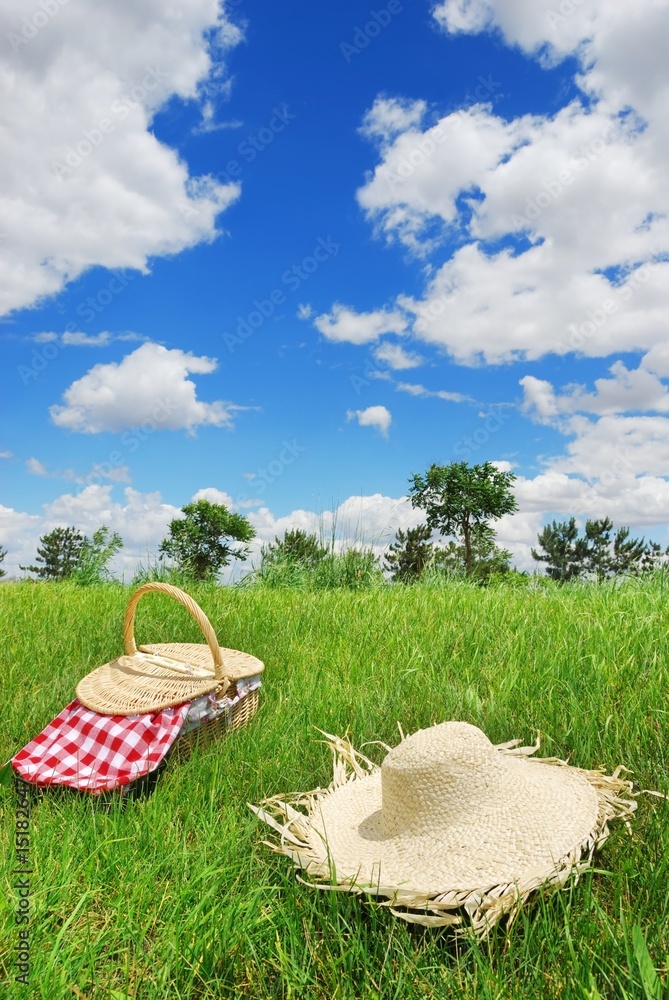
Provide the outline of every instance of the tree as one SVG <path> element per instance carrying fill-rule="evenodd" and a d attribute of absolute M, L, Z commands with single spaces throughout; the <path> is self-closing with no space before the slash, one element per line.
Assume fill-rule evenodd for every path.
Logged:
<path fill-rule="evenodd" d="M 36 565 L 30 566 L 19 566 L 23 570 L 35 573 L 39 579 L 48 580 L 60 580 L 70 577 L 77 568 L 80 556 L 85 540 L 83 535 L 74 527 L 57 527 L 52 531 L 42 536 L 37 549 Z"/>
<path fill-rule="evenodd" d="M 532 556 L 535 560 L 547 563 L 546 572 L 550 578 L 563 582 L 567 581 L 581 574 L 584 555 L 583 542 L 578 540 L 579 532 L 574 516 L 567 522 L 558 522 L 554 520 L 537 535 L 540 550 L 531 549 Z"/>
<path fill-rule="evenodd" d="M 385 569 L 391 573 L 391 578 L 394 582 L 407 583 L 414 582 L 419 579 L 427 567 L 434 560 L 434 546 L 431 541 L 432 529 L 425 523 L 405 531 L 398 529 L 395 541 L 391 544 L 386 555 Z"/>
<path fill-rule="evenodd" d="M 3 562 L 7 554 L 6 550 L 0 546 L 0 563 Z M 0 579 L 6 575 L 6 571 L 0 566 Z"/>
<path fill-rule="evenodd" d="M 328 549 L 322 545 L 315 534 L 310 534 L 302 529 L 292 529 L 286 531 L 282 540 L 275 536 L 275 541 L 262 549 L 262 566 L 268 566 L 286 562 L 303 566 L 312 569 L 328 555 Z"/>
<path fill-rule="evenodd" d="M 173 519 L 168 527 L 169 535 L 161 543 L 159 551 L 174 559 L 181 571 L 197 580 L 209 580 L 214 578 L 224 566 L 228 565 L 232 558 L 246 559 L 249 550 L 244 546 L 235 550 L 230 545 L 231 540 L 245 543 L 255 537 L 255 530 L 244 516 L 229 511 L 225 505 L 212 503 L 204 498 L 181 507 L 184 517 Z"/>
<path fill-rule="evenodd" d="M 656 543 L 630 537 L 630 528 L 621 526 L 612 536 L 614 525 L 609 517 L 586 521 L 584 533 L 581 537 L 575 519 L 571 517 L 569 521 L 561 522 L 554 521 L 537 535 L 541 551 L 531 550 L 533 559 L 547 563 L 547 575 L 556 580 L 563 582 L 582 576 L 592 577 L 600 582 L 610 577 L 620 575 L 638 575 L 652 571 L 663 565 L 669 552 L 664 550 Z"/>
<path fill-rule="evenodd" d="M 77 566 L 72 575 L 79 584 L 88 585 L 102 582 L 109 578 L 108 566 L 113 557 L 123 546 L 123 541 L 119 534 L 113 531 L 108 527 L 102 524 L 90 538 L 86 537 L 81 549 Z"/>
<path fill-rule="evenodd" d="M 482 583 L 488 581 L 490 577 L 499 574 L 506 574 L 510 572 L 512 555 L 510 551 L 498 547 L 495 542 L 495 532 L 488 524 L 479 524 L 472 527 L 471 536 L 471 549 L 472 565 L 470 577 Z M 451 540 L 447 547 L 435 550 L 434 560 L 436 569 L 457 574 L 466 573 L 466 554 L 464 545 Z"/>
<path fill-rule="evenodd" d="M 511 472 L 501 470 L 489 462 L 470 467 L 465 461 L 444 466 L 431 465 L 424 477 L 415 473 L 410 479 L 410 500 L 413 507 L 419 507 L 426 511 L 428 526 L 446 535 L 457 535 L 464 547 L 466 574 L 470 575 L 473 569 L 472 532 L 475 527 L 517 510 L 517 502 L 511 490 L 512 484 L 516 478 Z"/>

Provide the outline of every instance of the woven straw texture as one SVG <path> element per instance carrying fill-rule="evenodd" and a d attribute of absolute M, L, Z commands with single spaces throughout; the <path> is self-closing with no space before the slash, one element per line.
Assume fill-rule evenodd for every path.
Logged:
<path fill-rule="evenodd" d="M 244 652 L 220 647 L 214 631 L 207 617 L 194 600 L 174 586 L 160 583 L 149 583 L 138 589 L 131 598 L 126 609 L 124 628 L 125 655 L 97 668 L 81 680 L 76 690 L 79 701 L 89 709 L 105 715 L 132 715 L 158 711 L 210 692 L 221 698 L 234 680 L 261 673 L 265 667 L 259 659 Z M 150 644 L 137 647 L 134 635 L 134 621 L 137 604 L 144 594 L 157 592 L 169 595 L 183 605 L 197 622 L 207 640 L 207 644 Z"/>
<path fill-rule="evenodd" d="M 380 768 L 352 748 L 349 742 L 326 734 L 334 755 L 334 778 L 328 789 L 287 797 L 276 796 L 251 809 L 280 834 L 280 845 L 269 845 L 292 858 L 312 878 L 328 887 L 386 897 L 394 913 L 406 920 L 430 926 L 462 924 L 465 911 L 476 934 L 483 936 L 507 913 L 512 920 L 529 894 L 544 884 L 562 884 L 589 865 L 595 849 L 607 838 L 609 820 L 628 817 L 635 810 L 631 783 L 619 778 L 620 768 L 612 775 L 579 769 L 554 758 L 531 758 L 538 747 L 518 747 L 517 740 L 495 747 L 479 729 L 463 722 L 447 722 L 413 734 L 389 751 Z"/>

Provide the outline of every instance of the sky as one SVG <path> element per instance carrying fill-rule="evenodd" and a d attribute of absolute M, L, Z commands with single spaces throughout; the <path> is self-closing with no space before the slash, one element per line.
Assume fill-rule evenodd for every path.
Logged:
<path fill-rule="evenodd" d="M 424 519 L 407 501 L 408 478 L 435 463 L 491 461 L 514 473 L 518 512 L 494 524 L 520 569 L 534 569 L 530 548 L 549 519 L 605 517 L 667 545 L 669 521 L 669 186 L 668 0 L 389 0 L 380 4 L 259 0 L 96 0 L 5 0 L 0 11 L 0 85 L 4 95 L 0 168 L 0 344 L 3 353 L 0 437 L 0 540 L 10 575 L 34 560 L 38 536 L 61 524 L 89 534 L 105 523 L 125 539 L 115 570 L 126 579 L 154 557 L 170 522 L 191 500 L 204 497 L 245 514 L 258 532 L 253 552 L 291 526 L 337 534 L 343 544 L 364 540 L 381 552 L 398 531 Z"/>

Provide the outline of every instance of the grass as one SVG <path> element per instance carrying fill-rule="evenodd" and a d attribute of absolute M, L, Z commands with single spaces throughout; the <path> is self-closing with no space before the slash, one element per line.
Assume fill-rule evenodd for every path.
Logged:
<path fill-rule="evenodd" d="M 476 723 L 496 742 L 518 737 L 529 743 L 540 729 L 543 754 L 567 757 L 580 766 L 630 767 L 637 787 L 669 791 L 668 588 L 660 582 L 619 586 L 472 587 L 455 582 L 443 587 L 378 587 L 362 591 L 229 588 L 194 591 L 224 644 L 253 652 L 267 664 L 260 709 L 250 726 L 162 774 L 151 797 L 107 808 L 91 797 L 49 793 L 34 798 L 30 825 L 32 862 L 31 989 L 15 983 L 14 800 L 12 788 L 1 789 L 0 993 L 3 997 L 84 998 L 312 998 L 316 1000 L 446 998 L 636 998 L 659 1000 L 669 978 L 669 802 L 641 795 L 631 837 L 616 827 L 598 858 L 597 870 L 566 891 L 537 896 L 508 934 L 500 927 L 487 943 L 455 942 L 448 932 L 413 928 L 347 894 L 319 892 L 298 882 L 288 859 L 273 855 L 262 842 L 266 834 L 245 803 L 330 781 L 331 760 L 314 727 L 349 735 L 356 746 L 375 739 L 397 743 L 399 721 L 405 733 L 451 718 Z M 77 680 L 89 670 L 119 652 L 123 611 L 130 592 L 118 584 L 87 588 L 69 585 L 7 584 L 0 587 L 3 689 L 0 763 L 18 750 L 72 699 Z M 136 629 L 142 641 L 199 641 L 197 627 L 175 603 L 160 595 L 141 602 Z"/>

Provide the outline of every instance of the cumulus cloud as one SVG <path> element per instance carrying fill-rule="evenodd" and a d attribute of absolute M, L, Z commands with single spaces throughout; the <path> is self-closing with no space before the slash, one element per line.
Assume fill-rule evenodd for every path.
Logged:
<path fill-rule="evenodd" d="M 336 342 L 346 342 L 359 345 L 375 341 L 383 334 L 390 333 L 401 334 L 406 330 L 407 322 L 405 318 L 400 312 L 381 309 L 369 312 L 359 312 L 336 302 L 329 313 L 324 313 L 316 317 L 313 322 L 317 330 L 329 340 Z"/>
<path fill-rule="evenodd" d="M 524 394 L 521 408 L 536 422 L 553 426 L 572 441 L 567 444 L 565 454 L 546 460 L 551 469 L 579 474 L 588 478 L 604 476 L 612 469 L 630 476 L 641 474 L 663 476 L 669 467 L 669 418 L 662 415 L 669 412 L 669 387 L 658 377 L 653 368 L 665 371 L 663 351 L 646 354 L 636 369 L 628 369 L 622 361 L 615 362 L 610 368 L 611 378 L 594 379 L 594 391 L 588 391 L 585 385 L 571 384 L 558 393 L 549 381 L 525 375 L 520 381 Z"/>
<path fill-rule="evenodd" d="M 133 268 L 146 273 L 151 256 L 171 254 L 216 237 L 216 217 L 239 196 L 238 184 L 220 184 L 210 176 L 193 177 L 178 152 L 158 140 L 151 128 L 155 114 L 170 98 L 199 101 L 211 87 L 220 87 L 227 79 L 219 57 L 242 37 L 216 0 L 182 0 L 177 18 L 158 0 L 136 5 L 100 0 L 94 6 L 57 3 L 29 8 L 19 0 L 7 0 L 0 13 L 0 34 L 5 41 L 0 56 L 0 90 L 4 96 L 5 137 L 0 165 L 0 209 L 5 237 L 0 246 L 3 279 L 0 285 L 0 314 L 26 307 L 59 290 L 90 267 Z"/>
<path fill-rule="evenodd" d="M 189 374 L 208 374 L 217 369 L 217 360 L 174 349 L 169 349 L 153 343 L 146 343 L 117 363 L 97 364 L 81 378 L 72 383 L 63 395 L 64 404 L 50 406 L 51 417 L 56 426 L 82 433 L 118 432 L 147 423 L 160 429 L 185 429 L 192 433 L 199 425 L 231 426 L 234 412 L 241 407 L 220 400 L 210 403 L 198 399 L 194 382 L 188 378 Z"/>
<path fill-rule="evenodd" d="M 362 134 L 369 138 L 387 140 L 414 127 L 419 126 L 426 112 L 426 102 L 422 100 L 411 101 L 398 98 L 378 97 L 371 108 L 365 114 L 360 130 Z"/>
<path fill-rule="evenodd" d="M 235 505 L 234 501 L 230 494 L 214 487 L 206 487 L 196 492 L 192 499 L 194 503 L 201 499 L 207 500 L 211 503 L 225 506 L 231 510 Z"/>
<path fill-rule="evenodd" d="M 348 421 L 356 419 L 361 427 L 369 426 L 374 428 L 385 437 L 387 437 L 392 418 L 390 411 L 383 405 L 375 405 L 362 410 L 349 410 L 346 415 Z"/>
<path fill-rule="evenodd" d="M 449 353 L 459 364 L 494 363 L 573 352 L 595 357 L 659 346 L 667 339 L 666 288 L 669 263 L 669 193 L 662 177 L 669 150 L 669 126 L 666 114 L 669 86 L 662 40 L 669 29 L 669 6 L 642 0 L 632 10 L 601 0 L 571 6 L 567 16 L 552 0 L 540 0 L 530 8 L 519 0 L 445 0 L 434 8 L 437 19 L 450 33 L 498 30 L 508 44 L 549 63 L 569 55 L 577 57 L 579 96 L 552 114 L 521 115 L 507 120 L 481 102 L 427 122 L 423 103 L 380 96 L 363 119 L 363 130 L 378 142 L 379 160 L 358 192 L 358 201 L 378 232 L 424 256 L 447 238 L 454 238 L 456 249 L 431 272 L 423 294 L 396 298 L 414 336 Z"/>
<path fill-rule="evenodd" d="M 611 471 L 592 483 L 552 470 L 531 478 L 519 477 L 513 485 L 520 511 L 494 522 L 498 544 L 511 550 L 517 568 L 534 571 L 538 568 L 529 553 L 544 522 L 553 517 L 564 518 L 574 515 L 581 524 L 587 519 L 609 515 L 617 525 L 630 525 L 633 531 L 664 542 L 664 528 L 669 520 L 669 483 L 659 476 L 622 476 Z M 113 498 L 111 486 L 90 485 L 77 494 L 64 494 L 45 505 L 38 516 L 0 506 L 0 544 L 9 550 L 3 566 L 11 574 L 19 574 L 19 564 L 27 565 L 33 562 L 39 536 L 59 525 L 73 525 L 89 536 L 103 523 L 119 533 L 126 544 L 113 565 L 116 573 L 130 579 L 140 563 L 146 564 L 147 557 L 155 554 L 172 518 L 181 517 L 181 509 L 166 503 L 158 492 L 144 494 L 127 487 L 120 502 Z M 231 566 L 226 579 L 237 579 L 258 562 L 262 545 L 282 536 L 286 530 L 299 528 L 327 539 L 335 538 L 335 549 L 362 544 L 370 546 L 381 557 L 399 529 L 406 530 L 424 522 L 424 512 L 413 508 L 406 496 L 394 497 L 376 494 L 367 496 L 350 496 L 335 508 L 318 513 L 300 508 L 283 515 L 275 515 L 266 505 L 246 515 L 258 534 L 252 544 L 251 560 Z M 230 500 L 230 494 L 215 487 L 204 487 L 190 499 L 196 500 L 203 496 L 215 502 Z"/>

